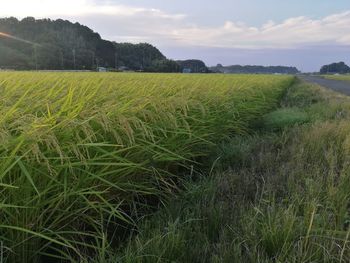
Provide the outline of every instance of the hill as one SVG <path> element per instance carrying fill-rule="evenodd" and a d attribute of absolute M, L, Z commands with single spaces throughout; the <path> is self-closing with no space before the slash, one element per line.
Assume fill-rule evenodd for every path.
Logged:
<path fill-rule="evenodd" d="M 110 68 L 116 68 L 123 67 L 132 70 L 159 71 L 172 72 L 179 71 L 179 66 L 175 61 L 169 60 L 155 47 L 146 43 L 137 44 L 125 43 L 117 43 L 102 39 L 100 35 L 89 28 L 83 25 L 65 20 L 36 19 L 32 17 L 28 17 L 21 20 L 12 17 L 0 19 L 0 32 L 6 33 L 0 36 L 0 68 L 21 69 L 78 70 L 88 70 L 95 69 L 99 66 Z"/>
<path fill-rule="evenodd" d="M 210 69 L 211 71 L 221 73 L 237 73 L 258 74 L 295 74 L 299 73 L 299 71 L 296 67 L 278 66 L 262 66 L 250 65 L 244 66 L 238 65 L 224 66 L 220 64 L 216 65 L 218 66 L 212 67 Z"/>

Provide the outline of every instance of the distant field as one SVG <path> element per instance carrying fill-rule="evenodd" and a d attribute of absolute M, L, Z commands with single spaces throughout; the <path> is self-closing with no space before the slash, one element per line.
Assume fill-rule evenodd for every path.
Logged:
<path fill-rule="evenodd" d="M 213 146 L 227 136 L 247 133 L 252 122 L 275 107 L 286 89 L 294 81 L 293 77 L 283 76 L 243 75 L 201 75 L 62 73 L 30 73 L 0 72 L 0 181 L 1 211 L 0 239 L 5 243 L 5 258 L 12 262 L 23 262 L 30 257 L 34 262 L 42 255 L 59 257 L 70 260 L 83 259 L 95 250 L 101 251 L 108 240 L 122 238 L 122 226 L 129 226 L 133 219 L 142 215 L 143 206 L 160 199 L 173 191 L 182 175 L 195 172 Z"/>
<path fill-rule="evenodd" d="M 341 80 L 350 81 L 350 75 L 324 75 L 324 77 L 328 79 Z"/>

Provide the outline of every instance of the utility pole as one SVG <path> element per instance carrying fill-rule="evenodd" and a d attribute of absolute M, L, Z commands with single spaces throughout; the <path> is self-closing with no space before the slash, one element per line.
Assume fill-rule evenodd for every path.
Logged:
<path fill-rule="evenodd" d="M 118 54 L 116 50 L 115 52 L 115 68 L 117 71 L 118 67 Z"/>
<path fill-rule="evenodd" d="M 73 56 L 74 70 L 76 70 L 76 50 L 74 49 L 71 51 L 73 52 Z"/>
<path fill-rule="evenodd" d="M 100 59 L 96 58 L 96 68 L 100 67 L 99 66 L 99 60 Z"/>
<path fill-rule="evenodd" d="M 34 53 L 34 57 L 35 69 L 38 70 L 38 66 L 37 51 L 37 44 L 35 44 L 33 45 Z"/>
<path fill-rule="evenodd" d="M 92 61 L 91 70 L 92 70 L 96 69 L 94 68 L 95 64 L 95 52 L 93 51 L 91 51 L 92 57 Z"/>
<path fill-rule="evenodd" d="M 64 51 L 60 50 L 61 60 L 61 68 L 63 71 L 64 67 L 64 61 L 63 52 Z"/>

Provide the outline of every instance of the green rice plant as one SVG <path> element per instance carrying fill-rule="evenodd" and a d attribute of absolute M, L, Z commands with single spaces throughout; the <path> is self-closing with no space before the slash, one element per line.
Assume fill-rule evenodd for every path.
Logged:
<path fill-rule="evenodd" d="M 200 163 L 224 137 L 247 134 L 251 124 L 276 106 L 285 90 L 294 81 L 294 77 L 282 76 L 146 74 L 129 74 L 1 72 L 0 78 L 0 240 L 4 241 L 4 258 L 9 262 L 35 262 L 42 260 L 89 261 L 98 254 L 102 255 L 107 247 L 125 239 L 134 219 L 140 217 L 145 209 L 172 193 L 186 173 L 194 167 L 200 167 Z"/>

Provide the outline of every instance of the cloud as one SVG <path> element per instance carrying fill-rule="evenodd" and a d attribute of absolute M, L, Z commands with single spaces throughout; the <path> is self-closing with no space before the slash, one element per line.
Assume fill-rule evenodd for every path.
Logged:
<path fill-rule="evenodd" d="M 165 12 L 159 9 L 130 6 L 117 4 L 113 1 L 79 0 L 0 0 L 0 16 L 12 16 L 23 17 L 28 16 L 58 18 L 62 18 L 80 22 L 90 27 L 101 34 L 104 38 L 117 41 L 148 42 L 165 47 L 182 47 L 186 46 L 195 47 L 204 47 L 258 49 L 295 49 L 316 46 L 350 46 L 350 11 L 332 15 L 318 19 L 314 19 L 303 16 L 289 18 L 281 22 L 268 21 L 260 26 L 253 26 L 237 21 L 224 21 L 221 26 L 205 26 L 193 23 L 190 16 L 183 14 Z"/>
<path fill-rule="evenodd" d="M 51 18 L 55 19 L 60 18 L 82 23 L 90 27 L 101 34 L 104 38 L 117 41 L 128 42 L 151 42 L 155 44 L 169 41 L 172 37 L 167 33 L 177 27 L 182 27 L 181 23 L 187 16 L 183 14 L 177 14 L 168 13 L 156 8 L 148 8 L 131 6 L 116 4 L 112 1 L 78 0 L 0 0 L 0 17 L 8 17 L 13 16 L 19 18 L 31 16 L 38 18 Z"/>
<path fill-rule="evenodd" d="M 4 17 L 13 16 L 23 18 L 23 17 L 32 16 L 40 18 L 51 17 L 70 17 L 92 16 L 101 16 L 106 15 L 126 17 L 136 17 L 144 14 L 151 17 L 157 17 L 162 19 L 177 20 L 186 17 L 182 14 L 168 14 L 158 9 L 152 8 L 133 7 L 124 5 L 114 4 L 111 2 L 105 1 L 101 4 L 96 1 L 88 0 L 9 0 L 0 0 L 0 16 Z"/>
<path fill-rule="evenodd" d="M 193 45 L 198 45 L 212 47 L 224 47 L 253 49 L 266 48 L 284 48 L 286 49 L 318 45 L 350 45 L 350 11 L 339 14 L 331 15 L 322 19 L 314 20 L 307 17 L 300 17 L 290 18 L 280 23 L 269 21 L 260 27 L 252 27 L 245 24 L 228 21 L 221 27 L 208 27 L 206 28 L 198 26 L 186 27 L 179 29 L 174 29 L 172 33 L 184 44 Z"/>
<path fill-rule="evenodd" d="M 340 46 L 350 46 L 350 11 L 332 15 L 319 19 L 313 19 L 304 16 L 289 18 L 279 23 L 273 21 L 269 21 L 258 27 L 235 21 L 226 21 L 220 26 L 203 26 L 199 24 L 192 24 L 190 16 L 172 14 L 168 14 L 159 10 L 155 11 L 145 10 L 134 15 L 127 16 L 107 15 L 97 18 L 93 15 L 89 15 L 81 18 L 84 22 L 93 26 L 106 37 L 118 41 L 148 41 L 154 44 L 162 46 L 197 46 L 206 47 L 229 48 L 260 49 L 296 49 L 302 47 L 321 46 L 319 45 L 329 46 L 333 45 Z"/>

